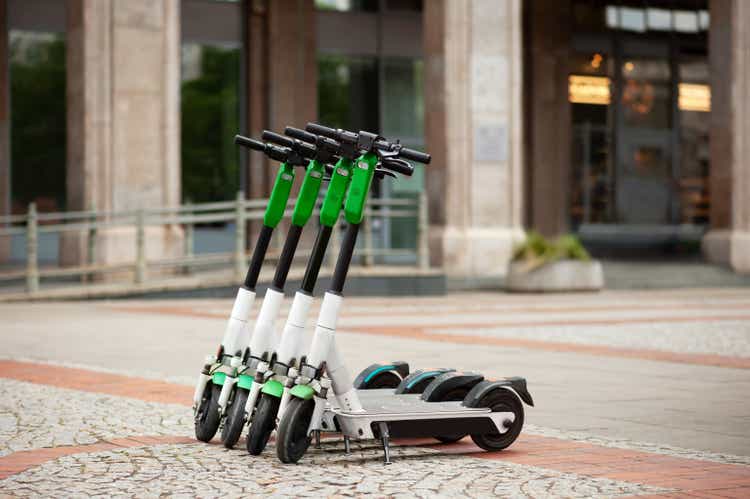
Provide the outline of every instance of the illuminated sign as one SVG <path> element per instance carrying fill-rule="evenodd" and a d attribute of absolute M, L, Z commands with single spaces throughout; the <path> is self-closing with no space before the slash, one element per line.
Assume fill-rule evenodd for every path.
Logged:
<path fill-rule="evenodd" d="M 610 79 L 607 77 L 575 75 L 569 75 L 569 102 L 573 103 L 603 105 L 608 105 L 610 102 Z"/>
<path fill-rule="evenodd" d="M 710 88 L 707 84 L 679 83 L 679 94 L 678 103 L 680 110 L 686 111 L 709 112 L 711 108 L 711 93 Z"/>
<path fill-rule="evenodd" d="M 578 104 L 609 105 L 611 101 L 611 80 L 607 77 L 597 76 L 569 75 L 569 102 Z M 677 86 L 679 90 L 678 101 L 679 109 L 685 111 L 709 112 L 711 108 L 711 93 L 710 88 L 707 84 L 681 83 Z"/>

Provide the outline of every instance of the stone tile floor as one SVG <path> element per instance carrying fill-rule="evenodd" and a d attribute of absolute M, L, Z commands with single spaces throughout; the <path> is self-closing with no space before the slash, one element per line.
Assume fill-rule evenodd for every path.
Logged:
<path fill-rule="evenodd" d="M 233 451 L 192 439 L 191 382 L 203 356 L 216 346 L 230 302 L 216 300 L 132 301 L 0 306 L 0 423 L 0 497 L 208 496 L 539 497 L 605 497 L 628 496 L 691 497 L 750 497 L 750 404 L 744 394 L 750 393 L 750 290 L 719 289 L 548 296 L 473 294 L 403 300 L 351 299 L 341 321 L 339 342 L 354 372 L 373 361 L 372 352 L 396 352 L 416 367 L 439 364 L 464 366 L 491 376 L 526 375 L 537 407 L 528 408 L 526 430 L 513 446 L 502 453 L 483 453 L 469 439 L 447 446 L 428 440 L 397 442 L 392 466 L 383 466 L 381 449 L 373 442 L 358 442 L 347 455 L 337 437 L 326 440 L 295 467 L 278 463 L 272 443 L 262 457 L 250 458 L 241 441 Z"/>

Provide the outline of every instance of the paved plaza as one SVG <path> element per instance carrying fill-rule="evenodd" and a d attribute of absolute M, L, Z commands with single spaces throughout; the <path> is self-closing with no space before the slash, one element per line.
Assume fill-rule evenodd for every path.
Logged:
<path fill-rule="evenodd" d="M 353 374 L 373 361 L 406 360 L 415 368 L 449 366 L 480 372 L 489 377 L 524 375 L 537 406 L 527 407 L 525 431 L 515 444 L 502 453 L 484 453 L 467 438 L 449 446 L 433 440 L 396 441 L 393 466 L 382 465 L 382 451 L 374 441 L 358 442 L 347 455 L 339 438 L 327 438 L 297 465 L 280 465 L 272 445 L 258 458 L 249 457 L 243 441 L 233 450 L 194 441 L 190 408 L 194 379 L 205 355 L 216 349 L 232 300 L 169 300 L 2 304 L 0 312 L 0 497 L 61 496 L 232 496 L 564 497 L 750 497 L 750 289 L 724 288 L 553 295 L 454 294 L 443 297 L 347 298 L 337 338 Z"/>

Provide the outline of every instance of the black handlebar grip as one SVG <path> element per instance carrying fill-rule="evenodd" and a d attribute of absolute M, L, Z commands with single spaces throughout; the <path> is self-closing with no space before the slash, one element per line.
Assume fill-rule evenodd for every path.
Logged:
<path fill-rule="evenodd" d="M 236 135 L 234 140 L 235 144 L 252 149 L 260 151 L 265 151 L 266 146 L 263 142 L 250 138 L 239 135 Z"/>
<path fill-rule="evenodd" d="M 337 130 L 321 125 L 314 123 L 308 123 L 305 128 L 309 132 L 317 135 L 321 135 L 335 140 L 339 138 Z"/>
<path fill-rule="evenodd" d="M 294 141 L 287 137 L 268 130 L 264 130 L 262 134 L 262 139 L 265 141 L 280 145 L 286 147 L 292 148 L 294 145 Z"/>
<path fill-rule="evenodd" d="M 296 139 L 309 143 L 315 144 L 317 140 L 317 136 L 304 130 L 292 127 L 287 126 L 284 131 L 285 135 L 289 136 Z"/>
<path fill-rule="evenodd" d="M 429 164 L 431 160 L 431 155 L 426 153 L 406 148 L 402 148 L 399 152 L 399 156 L 406 159 L 425 164 Z"/>

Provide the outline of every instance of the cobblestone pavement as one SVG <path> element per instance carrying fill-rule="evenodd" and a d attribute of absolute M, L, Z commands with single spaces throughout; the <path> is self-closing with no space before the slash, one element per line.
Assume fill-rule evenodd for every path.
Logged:
<path fill-rule="evenodd" d="M 750 403 L 744 395 L 750 391 L 750 291 L 726 289 L 604 293 L 596 295 L 524 296 L 481 294 L 393 301 L 384 299 L 350 299 L 341 321 L 339 341 L 354 373 L 372 361 L 372 351 L 396 351 L 415 367 L 440 364 L 459 365 L 491 375 L 526 375 L 537 407 L 528 409 L 525 431 L 512 448 L 500 453 L 481 452 L 469 439 L 448 446 L 428 440 L 396 442 L 393 466 L 382 465 L 382 450 L 372 442 L 357 443 L 348 456 L 337 438 L 324 441 L 321 449 L 311 449 L 298 466 L 280 465 L 271 444 L 261 457 L 249 458 L 241 441 L 235 450 L 196 442 L 192 436 L 191 383 L 203 356 L 215 348 L 230 304 L 225 300 L 134 301 L 0 306 L 0 381 L 0 497 L 67 496 L 274 496 L 473 497 L 615 497 L 619 496 L 700 497 L 749 497 L 750 489 Z M 56 327 L 49 328 L 49 317 L 56 317 Z"/>

